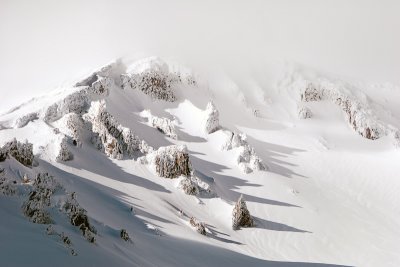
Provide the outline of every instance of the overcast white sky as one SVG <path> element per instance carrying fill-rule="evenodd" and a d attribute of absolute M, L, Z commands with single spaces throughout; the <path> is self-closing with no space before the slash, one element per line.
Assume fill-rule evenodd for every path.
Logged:
<path fill-rule="evenodd" d="M 38 0 L 32 1 L 0 0 L 0 91 L 2 99 L 7 97 L 7 101 L 2 101 L 1 111 L 35 95 L 44 93 L 52 88 L 116 57 L 140 57 L 154 55 L 173 59 L 191 66 L 207 68 L 222 67 L 237 71 L 274 66 L 274 60 L 279 59 L 300 63 L 319 70 L 366 81 L 400 83 L 400 1 L 380 0 L 373 1 L 363 0 L 261 0 L 257 1 L 213 0 L 192 1 L 188 0 L 145 0 L 141 1 L 105 0 L 84 1 L 80 0 Z"/>

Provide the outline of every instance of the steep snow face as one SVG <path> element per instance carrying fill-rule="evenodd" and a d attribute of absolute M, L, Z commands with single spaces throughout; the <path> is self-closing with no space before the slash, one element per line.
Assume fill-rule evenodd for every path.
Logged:
<path fill-rule="evenodd" d="M 399 151 L 392 144 L 393 140 L 399 140 L 400 112 L 399 94 L 397 90 L 384 87 L 377 93 L 367 86 L 355 86 L 298 71 L 286 72 L 273 88 L 253 79 L 249 82 L 233 80 L 226 76 L 208 80 L 180 67 L 151 57 L 127 66 L 117 62 L 102 67 L 73 85 L 28 102 L 0 116 L 0 217 L 0 235 L 7 243 L 1 247 L 3 264 L 9 266 L 41 265 L 46 266 L 112 265 L 125 266 L 312 266 L 328 264 L 351 266 L 398 266 L 400 226 L 399 207 Z M 131 82 L 138 82 L 132 91 Z M 45 250 L 47 257 L 39 257 Z"/>

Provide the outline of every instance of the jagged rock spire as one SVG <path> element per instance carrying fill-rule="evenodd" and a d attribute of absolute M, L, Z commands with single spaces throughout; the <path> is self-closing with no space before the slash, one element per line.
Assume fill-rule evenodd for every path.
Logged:
<path fill-rule="evenodd" d="M 232 214 L 232 226 L 233 230 L 237 230 L 241 227 L 250 227 L 254 226 L 254 222 L 252 217 L 251 216 L 249 211 L 248 211 L 246 203 L 243 197 L 243 195 L 241 195 L 234 207 Z"/>

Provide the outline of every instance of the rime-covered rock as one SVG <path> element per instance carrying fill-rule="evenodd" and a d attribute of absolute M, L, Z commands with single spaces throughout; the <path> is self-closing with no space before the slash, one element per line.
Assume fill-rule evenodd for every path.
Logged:
<path fill-rule="evenodd" d="M 303 119 L 307 119 L 312 117 L 312 113 L 310 109 L 308 107 L 304 106 L 299 106 L 297 111 L 298 113 L 298 118 Z"/>
<path fill-rule="evenodd" d="M 8 196 L 11 196 L 15 194 L 17 189 L 16 185 L 16 181 L 12 181 L 6 177 L 6 172 L 4 169 L 0 168 L 0 194 Z"/>
<path fill-rule="evenodd" d="M 223 149 L 226 150 L 231 150 L 231 149 L 246 145 L 247 145 L 247 138 L 246 134 L 242 133 L 239 133 L 235 131 L 236 132 L 230 132 L 229 135 L 228 139 L 224 145 L 223 144 Z"/>
<path fill-rule="evenodd" d="M 121 229 L 120 234 L 120 238 L 127 242 L 131 242 L 131 239 L 126 229 Z"/>
<path fill-rule="evenodd" d="M 303 81 L 300 86 L 300 95 L 303 102 L 317 101 L 324 100 L 328 100 L 339 106 L 344 112 L 350 126 L 359 134 L 365 138 L 373 140 L 377 139 L 388 133 L 388 128 L 375 117 L 367 105 L 362 103 L 350 94 L 343 85 L 338 85 L 328 81 L 324 80 L 317 85 L 306 81 Z"/>
<path fill-rule="evenodd" d="M 183 146 L 177 145 L 170 145 L 172 146 L 160 147 L 156 152 L 155 150 L 154 162 L 156 169 L 157 174 L 162 177 L 169 178 L 175 178 L 181 176 L 185 176 L 187 177 L 191 175 L 192 171 L 191 163 L 189 157 L 189 155 L 187 151 L 186 146 L 182 145 Z"/>
<path fill-rule="evenodd" d="M 245 173 L 250 173 L 256 170 L 259 171 L 267 170 L 266 164 L 264 165 L 263 161 L 259 158 L 255 152 L 254 148 L 248 144 L 246 134 L 234 132 L 230 132 L 230 135 L 227 140 L 223 147 L 224 150 L 234 150 L 236 154 L 236 162 L 241 170 Z"/>
<path fill-rule="evenodd" d="M 144 141 L 139 139 L 131 130 L 119 124 L 111 114 L 107 112 L 105 101 L 101 100 L 101 101 L 92 102 L 91 106 L 87 114 L 83 115 L 84 119 L 91 123 L 91 129 L 94 134 L 91 141 L 96 145 L 97 148 L 103 150 L 108 156 L 113 158 L 122 159 L 125 154 L 132 157 L 135 152 L 147 153 L 150 148 Z"/>
<path fill-rule="evenodd" d="M 194 183 L 190 177 L 185 177 L 180 181 L 179 186 L 184 192 L 185 194 L 190 195 L 195 195 L 199 194 L 199 187 Z"/>
<path fill-rule="evenodd" d="M 33 161 L 34 157 L 33 152 L 33 145 L 25 140 L 25 144 L 18 141 L 14 138 L 12 141 L 8 142 L 1 148 L 0 149 L 0 162 L 5 160 L 8 156 L 10 156 L 14 158 L 19 162 L 25 166 L 30 167 L 32 166 Z"/>
<path fill-rule="evenodd" d="M 21 128 L 27 125 L 28 123 L 38 119 L 39 118 L 39 114 L 37 112 L 34 112 L 27 114 L 17 119 L 14 123 L 14 128 Z"/>
<path fill-rule="evenodd" d="M 169 70 L 169 66 L 164 62 L 158 59 L 154 59 L 146 62 L 137 67 L 135 70 L 130 73 L 125 74 L 121 75 L 122 85 L 123 89 L 137 89 L 148 95 L 154 99 L 163 100 L 169 102 L 174 102 L 176 99 L 176 97 L 173 90 L 174 86 L 182 82 L 180 75 Z"/>
<path fill-rule="evenodd" d="M 51 198 L 54 193 L 60 186 L 55 180 L 54 178 L 47 173 L 39 173 L 33 183 L 32 189 L 29 194 L 28 199 L 23 203 L 22 208 L 23 212 L 25 216 L 29 217 L 32 222 L 40 224 L 48 224 L 52 222 L 49 212 L 45 209 L 51 205 Z"/>
<path fill-rule="evenodd" d="M 204 128 L 205 132 L 209 134 L 214 132 L 219 129 L 219 113 L 214 104 L 212 103 L 214 102 L 209 102 L 207 105 L 205 112 Z"/>
<path fill-rule="evenodd" d="M 251 216 L 249 211 L 248 211 L 246 203 L 242 195 L 241 195 L 234 207 L 232 214 L 232 226 L 233 230 L 237 230 L 241 227 L 250 227 L 254 226 L 254 222 L 252 217 Z"/>
<path fill-rule="evenodd" d="M 57 144 L 56 160 L 59 161 L 68 161 L 73 159 L 73 155 L 68 148 L 68 138 L 65 136 L 64 136 L 60 138 L 60 141 L 58 145 Z"/>
<path fill-rule="evenodd" d="M 81 207 L 76 199 L 75 193 L 70 193 L 72 194 L 69 194 L 63 206 L 64 211 L 67 213 L 70 218 L 70 223 L 74 226 L 78 227 L 81 231 L 83 236 L 91 243 L 95 242 L 96 229 L 90 224 L 88 217 L 86 214 L 86 210 Z"/>
<path fill-rule="evenodd" d="M 191 217 L 189 221 L 190 224 L 199 234 L 206 235 L 206 231 L 205 224 L 203 222 L 199 222 L 195 217 Z"/>
<path fill-rule="evenodd" d="M 155 128 L 165 135 L 174 139 L 177 139 L 177 135 L 174 122 L 167 118 L 154 116 L 149 110 L 145 110 L 140 114 L 144 117 L 148 119 L 148 123 L 150 126 Z"/>
<path fill-rule="evenodd" d="M 67 96 L 61 100 L 55 103 L 48 107 L 45 113 L 43 118 L 45 122 L 53 122 L 59 119 L 66 114 L 73 112 L 74 113 L 81 114 L 86 111 L 89 106 L 90 100 L 89 102 L 88 94 L 86 90 L 81 89 Z"/>
<path fill-rule="evenodd" d="M 301 100 L 305 102 L 318 101 L 322 99 L 323 97 L 322 91 L 314 85 L 314 84 L 310 82 L 306 82 L 306 84 L 301 92 Z"/>
<path fill-rule="evenodd" d="M 66 135 L 68 135 L 72 140 L 73 145 L 80 147 L 81 147 L 82 143 L 83 136 L 84 130 L 86 130 L 87 126 L 81 116 L 75 113 L 69 113 L 65 115 L 59 120 L 59 122 L 64 130 Z"/>

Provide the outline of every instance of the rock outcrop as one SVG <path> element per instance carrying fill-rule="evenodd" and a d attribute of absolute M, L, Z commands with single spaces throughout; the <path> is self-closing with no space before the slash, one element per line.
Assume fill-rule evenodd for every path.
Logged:
<path fill-rule="evenodd" d="M 304 106 L 299 106 L 297 111 L 298 113 L 298 118 L 301 119 L 307 119 L 312 117 L 312 113 L 310 109 L 308 107 Z"/>
<path fill-rule="evenodd" d="M 227 140 L 223 147 L 224 150 L 235 150 L 236 154 L 236 162 L 241 170 L 245 173 L 250 173 L 254 171 L 260 171 L 267 170 L 267 168 L 262 161 L 256 154 L 254 148 L 248 144 L 246 134 L 234 132 L 230 132 Z"/>
<path fill-rule="evenodd" d="M 301 101 L 305 102 L 327 100 L 332 102 L 341 108 L 345 114 L 345 115 L 350 126 L 359 134 L 363 137 L 369 139 L 374 140 L 386 135 L 392 130 L 387 127 L 375 117 L 367 105 L 367 104 L 361 102 L 350 94 L 343 85 L 338 85 L 328 81 L 324 80 L 314 83 L 304 80 L 295 85 L 300 88 L 300 95 Z"/>
<path fill-rule="evenodd" d="M 199 194 L 199 188 L 196 183 L 194 183 L 190 177 L 186 177 L 180 181 L 179 186 L 184 192 L 185 194 L 190 195 L 195 195 Z"/>
<path fill-rule="evenodd" d="M 212 101 L 207 104 L 207 106 L 205 112 L 204 128 L 205 132 L 209 134 L 214 132 L 218 130 L 220 126 L 219 125 L 219 113 Z"/>
<path fill-rule="evenodd" d="M 132 241 L 126 229 L 121 229 L 120 234 L 120 238 L 125 241 L 128 242 L 132 242 Z"/>
<path fill-rule="evenodd" d="M 234 207 L 232 214 L 232 228 L 233 230 L 237 230 L 241 227 L 250 227 L 254 226 L 254 222 L 252 217 L 251 216 L 249 211 L 248 211 L 246 203 L 242 195 L 241 195 Z"/>
<path fill-rule="evenodd" d="M 206 235 L 206 231 L 205 224 L 202 222 L 198 221 L 195 217 L 191 217 L 189 221 L 190 224 L 199 234 Z"/>
<path fill-rule="evenodd" d="M 63 135 L 64 136 L 60 138 L 60 141 L 58 145 L 58 150 L 56 153 L 56 160 L 59 161 L 68 161 L 73 159 L 73 155 L 68 148 L 68 140 L 67 136 Z"/>
<path fill-rule="evenodd" d="M 2 168 L 0 168 L 0 194 L 7 196 L 14 196 L 17 190 L 16 183 L 16 181 L 12 181 L 6 177 L 6 171 Z"/>
<path fill-rule="evenodd" d="M 192 173 L 192 169 L 191 164 L 187 150 L 186 146 L 172 145 L 173 146 L 161 147 L 155 152 L 154 162 L 156 169 L 157 174 L 162 177 L 167 178 L 176 178 L 180 176 L 184 176 L 189 177 Z"/>
<path fill-rule="evenodd" d="M 49 106 L 46 111 L 44 115 L 44 121 L 50 123 L 55 121 L 59 119 L 66 114 L 71 113 L 82 114 L 88 109 L 90 101 L 86 90 L 81 89 L 67 96 L 61 100 Z"/>
<path fill-rule="evenodd" d="M 47 173 L 39 173 L 36 177 L 33 183 L 32 188 L 29 194 L 28 199 L 23 203 L 22 208 L 24 215 L 28 217 L 32 222 L 40 224 L 49 224 L 53 222 L 48 211 L 46 209 L 51 206 L 51 198 L 52 196 L 60 186 L 55 180 L 54 178 Z"/>
<path fill-rule="evenodd" d="M 14 124 L 14 128 L 20 128 L 25 127 L 28 123 L 38 119 L 39 118 L 39 114 L 37 112 L 34 112 L 27 114 L 17 119 Z"/>
<path fill-rule="evenodd" d="M 67 213 L 70 218 L 70 223 L 74 226 L 78 227 L 81 231 L 83 236 L 91 243 L 95 242 L 96 229 L 90 224 L 88 217 L 86 214 L 86 210 L 81 207 L 76 199 L 76 197 L 75 193 L 70 193 L 72 194 L 69 194 L 63 206 L 64 211 Z"/>
<path fill-rule="evenodd" d="M 136 63 L 133 69 L 127 73 L 121 75 L 122 88 L 127 89 L 137 89 L 154 99 L 161 100 L 169 102 L 173 102 L 177 100 L 174 90 L 178 85 L 183 84 L 193 86 L 197 84 L 196 81 L 192 75 L 186 75 L 183 77 L 181 73 L 171 70 L 168 64 L 157 58 L 151 58 Z"/>
<path fill-rule="evenodd" d="M 122 159 L 124 155 L 133 156 L 136 152 L 147 153 L 150 148 L 144 141 L 139 139 L 130 129 L 119 124 L 111 114 L 107 112 L 105 101 L 104 100 L 92 102 L 92 103 L 88 113 L 84 114 L 83 118 L 91 123 L 91 129 L 94 134 L 92 138 L 92 143 L 94 143 L 98 149 L 103 150 L 107 156 L 118 159 Z"/>
<path fill-rule="evenodd" d="M 30 167 L 32 166 L 34 157 L 33 152 L 33 145 L 25 140 L 25 144 L 18 141 L 14 138 L 12 141 L 8 142 L 1 148 L 0 149 L 0 162 L 5 160 L 6 158 L 10 156 L 14 158 L 19 162 L 25 166 Z"/>
<path fill-rule="evenodd" d="M 178 138 L 175 128 L 175 125 L 173 121 L 167 118 L 154 116 L 149 110 L 145 110 L 140 114 L 147 119 L 150 126 L 155 128 L 162 133 L 171 138 L 176 139 Z"/>
<path fill-rule="evenodd" d="M 125 89 L 137 89 L 148 95 L 154 99 L 163 100 L 169 102 L 173 102 L 177 99 L 173 91 L 173 86 L 182 81 L 178 75 L 169 71 L 169 68 L 167 64 L 158 60 L 152 60 L 154 61 L 149 61 L 147 65 L 142 67 L 139 71 L 134 71 L 134 72 L 121 75 L 122 83 L 122 87 Z"/>

